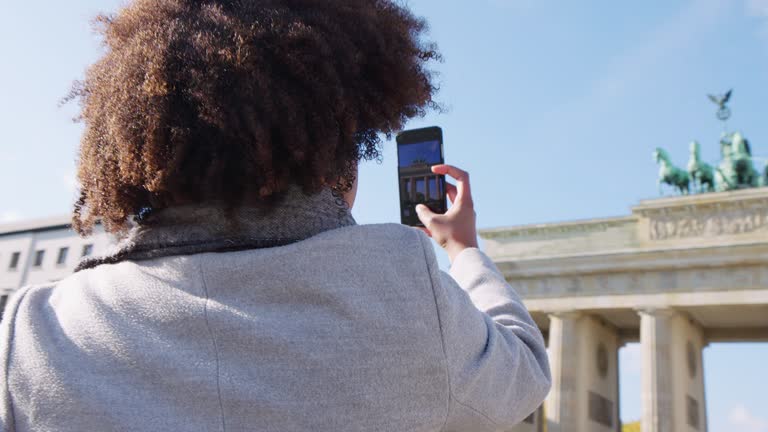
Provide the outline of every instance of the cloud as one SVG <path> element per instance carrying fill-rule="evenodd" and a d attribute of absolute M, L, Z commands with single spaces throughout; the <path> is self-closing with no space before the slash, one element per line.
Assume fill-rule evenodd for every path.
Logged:
<path fill-rule="evenodd" d="M 12 150 L 4 149 L 0 154 L 0 164 L 4 165 L 16 162 L 19 158 L 18 159 L 18 154 L 16 153 Z"/>
<path fill-rule="evenodd" d="M 740 432 L 768 432 L 768 420 L 754 416 L 744 405 L 739 404 L 730 409 L 729 416 L 729 422 L 732 427 Z"/>
<path fill-rule="evenodd" d="M 580 123 L 592 123 L 595 118 L 612 114 L 617 106 L 625 106 L 628 100 L 638 98 L 632 92 L 659 77 L 668 75 L 671 68 L 688 67 L 678 61 L 686 53 L 704 45 L 705 37 L 716 28 L 716 23 L 721 20 L 726 3 L 719 0 L 697 0 L 689 3 L 676 14 L 661 22 L 655 27 L 646 32 L 640 43 L 625 50 L 611 59 L 596 73 L 596 77 L 577 98 L 567 101 L 556 109 L 546 120 L 546 128 L 558 123 L 567 124 L 575 120 L 573 115 L 583 117 Z M 568 121 L 558 120 L 564 116 Z"/>
<path fill-rule="evenodd" d="M 750 14 L 754 16 L 763 17 L 768 17 L 768 0 L 747 0 L 747 9 Z"/>
<path fill-rule="evenodd" d="M 648 74 L 664 73 L 669 66 L 670 61 L 696 46 L 702 44 L 703 36 L 714 28 L 714 23 L 720 19 L 725 6 L 723 2 L 716 0 L 701 0 L 692 2 L 677 15 L 662 23 L 646 35 L 644 43 L 633 48 L 615 58 L 603 75 L 595 84 L 590 94 L 613 101 L 622 99 L 627 90 L 633 87 L 636 82 L 647 80 Z M 761 1 L 768 4 L 766 0 Z"/>
<path fill-rule="evenodd" d="M 22 217 L 20 213 L 16 211 L 3 211 L 5 212 L 0 213 L 0 223 L 8 223 L 17 221 L 22 219 Z"/>
<path fill-rule="evenodd" d="M 746 0 L 746 5 L 747 13 L 752 16 L 758 18 L 765 20 L 762 25 L 760 33 L 763 37 L 768 38 L 768 0 Z"/>

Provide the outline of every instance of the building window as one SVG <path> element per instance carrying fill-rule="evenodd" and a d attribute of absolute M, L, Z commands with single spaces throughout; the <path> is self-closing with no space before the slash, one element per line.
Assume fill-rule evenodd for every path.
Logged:
<path fill-rule="evenodd" d="M 18 267 L 19 262 L 20 258 L 20 252 L 14 252 L 11 257 L 9 268 L 11 270 L 16 270 Z"/>
<path fill-rule="evenodd" d="M 63 265 L 67 262 L 66 261 L 68 253 L 68 247 L 63 247 L 59 249 L 59 251 L 57 259 L 57 265 Z"/>
<path fill-rule="evenodd" d="M 3 295 L 1 296 L 0 297 L 0 321 L 1 321 L 3 316 L 4 310 L 6 306 L 9 295 Z"/>
<path fill-rule="evenodd" d="M 35 267 L 41 267 L 43 262 L 45 250 L 39 250 L 35 252 L 35 255 L 33 265 Z"/>
<path fill-rule="evenodd" d="M 87 244 L 85 246 L 84 244 L 82 251 L 82 255 L 80 256 L 85 257 L 90 256 L 93 252 L 93 244 Z"/>

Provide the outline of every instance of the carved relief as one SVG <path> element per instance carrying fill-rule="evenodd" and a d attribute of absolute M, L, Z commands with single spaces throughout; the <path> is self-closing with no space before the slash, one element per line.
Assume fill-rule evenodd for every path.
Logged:
<path fill-rule="evenodd" d="M 714 237 L 724 235 L 734 235 L 768 231 L 768 201 L 758 200 L 753 202 L 729 203 L 723 203 L 712 205 L 691 206 L 645 210 L 641 212 L 642 216 L 649 219 L 649 239 L 654 240 L 660 240 L 679 239 L 697 237 Z"/>

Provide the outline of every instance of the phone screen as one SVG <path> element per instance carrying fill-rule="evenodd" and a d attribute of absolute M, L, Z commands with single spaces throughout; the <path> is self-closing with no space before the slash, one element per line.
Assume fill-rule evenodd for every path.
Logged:
<path fill-rule="evenodd" d="M 424 141 L 398 143 L 398 167 L 400 188 L 401 210 L 401 220 L 403 224 L 414 226 L 423 226 L 415 212 L 415 206 L 420 203 L 427 206 L 436 213 L 445 213 L 447 204 L 445 198 L 445 181 L 444 176 L 432 173 L 431 166 L 443 163 L 442 144 L 439 139 L 430 139 Z"/>

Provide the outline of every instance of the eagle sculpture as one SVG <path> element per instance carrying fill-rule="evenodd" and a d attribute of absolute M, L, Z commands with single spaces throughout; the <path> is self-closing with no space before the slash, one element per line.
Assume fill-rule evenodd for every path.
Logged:
<path fill-rule="evenodd" d="M 720 109 L 724 109 L 732 94 L 732 89 L 723 95 L 715 96 L 710 94 L 708 96 L 711 101 L 719 106 Z"/>

